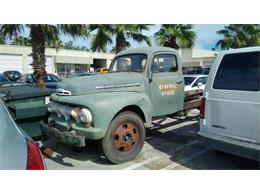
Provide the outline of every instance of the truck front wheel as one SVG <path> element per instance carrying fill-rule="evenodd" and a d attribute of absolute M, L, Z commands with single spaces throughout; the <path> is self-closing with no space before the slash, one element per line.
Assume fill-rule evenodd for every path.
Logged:
<path fill-rule="evenodd" d="M 129 111 L 124 111 L 114 118 L 111 123 L 104 138 L 102 140 L 102 148 L 104 153 L 108 160 L 109 160 L 113 163 L 118 164 L 126 162 L 131 160 L 135 158 L 141 150 L 144 144 L 145 140 L 145 129 L 143 120 L 136 113 Z"/>

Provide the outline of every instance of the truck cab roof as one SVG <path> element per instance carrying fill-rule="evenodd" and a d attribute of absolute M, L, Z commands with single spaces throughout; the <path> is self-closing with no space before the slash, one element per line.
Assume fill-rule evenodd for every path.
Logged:
<path fill-rule="evenodd" d="M 134 48 L 119 52 L 116 56 L 126 55 L 136 53 L 143 53 L 148 55 L 152 55 L 154 53 L 160 52 L 164 52 L 177 53 L 178 51 L 172 48 L 166 47 L 145 47 L 141 48 Z"/>

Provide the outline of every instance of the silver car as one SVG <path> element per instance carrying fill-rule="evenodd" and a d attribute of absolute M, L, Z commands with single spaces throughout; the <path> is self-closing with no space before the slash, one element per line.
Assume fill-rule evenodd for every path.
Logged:
<path fill-rule="evenodd" d="M 45 169 L 45 167 L 42 156 L 37 144 L 36 144 L 26 135 L 17 127 L 6 108 L 0 98 L 0 170 L 6 169 L 11 170 L 9 169 L 16 170 L 40 170 Z"/>

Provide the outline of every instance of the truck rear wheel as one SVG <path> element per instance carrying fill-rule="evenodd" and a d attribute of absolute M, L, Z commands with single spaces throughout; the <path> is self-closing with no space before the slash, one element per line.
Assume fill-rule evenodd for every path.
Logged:
<path fill-rule="evenodd" d="M 113 163 L 118 164 L 126 162 L 135 158 L 141 150 L 144 144 L 145 140 L 145 129 L 143 120 L 135 113 L 130 111 L 124 111 L 114 118 L 111 123 L 104 138 L 102 140 L 102 148 L 104 153 L 108 160 L 109 160 Z"/>

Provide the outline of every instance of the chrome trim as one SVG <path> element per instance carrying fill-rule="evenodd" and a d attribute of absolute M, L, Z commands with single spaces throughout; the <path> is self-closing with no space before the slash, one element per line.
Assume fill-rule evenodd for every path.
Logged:
<path fill-rule="evenodd" d="M 71 92 L 67 90 L 59 88 L 59 89 L 56 90 L 56 94 L 62 96 L 71 96 Z"/>
<path fill-rule="evenodd" d="M 125 84 L 111 85 L 97 86 L 96 89 L 107 89 L 116 88 L 129 87 L 140 86 L 141 84 L 142 83 L 137 83 L 135 84 Z"/>

